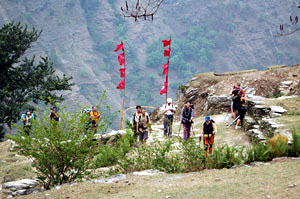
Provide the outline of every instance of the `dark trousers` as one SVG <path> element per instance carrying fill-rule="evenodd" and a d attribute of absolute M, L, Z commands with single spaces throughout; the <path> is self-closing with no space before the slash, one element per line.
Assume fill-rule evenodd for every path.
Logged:
<path fill-rule="evenodd" d="M 164 128 L 164 135 L 167 136 L 171 136 L 172 134 L 172 129 L 173 119 L 173 115 L 172 117 L 165 115 L 164 118 L 163 122 Z"/>

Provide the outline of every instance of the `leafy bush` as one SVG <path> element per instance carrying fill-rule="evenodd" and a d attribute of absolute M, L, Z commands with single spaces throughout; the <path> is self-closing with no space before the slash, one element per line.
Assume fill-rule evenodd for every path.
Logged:
<path fill-rule="evenodd" d="M 96 157 L 95 166 L 96 168 L 114 165 L 122 158 L 131 150 L 131 146 L 133 146 L 135 142 L 135 138 L 132 135 L 131 131 L 129 130 L 127 130 L 126 134 L 119 139 L 116 144 L 112 147 L 110 147 L 106 145 L 102 145 L 98 151 L 96 152 L 98 153 Z"/>
<path fill-rule="evenodd" d="M 207 165 L 208 168 L 214 168 L 218 169 L 225 168 L 231 168 L 232 166 L 241 164 L 242 160 L 238 152 L 240 151 L 235 147 L 230 147 L 227 145 L 222 145 L 224 146 L 215 149 L 213 154 L 208 158 Z"/>
<path fill-rule="evenodd" d="M 84 118 L 81 117 L 81 114 L 74 114 L 59 112 L 62 121 L 58 122 L 48 119 L 46 114 L 42 119 L 33 122 L 32 130 L 29 137 L 22 128 L 18 129 L 19 134 L 13 136 L 9 136 L 9 138 L 15 141 L 18 146 L 18 153 L 19 153 L 28 157 L 34 158 L 33 167 L 36 167 L 38 178 L 46 189 L 48 189 L 52 186 L 69 182 L 79 179 L 88 174 L 87 169 L 91 168 L 96 151 L 95 149 L 96 145 L 93 140 L 94 136 L 92 132 L 86 130 L 84 124 Z"/>
<path fill-rule="evenodd" d="M 249 147 L 246 148 L 245 163 L 250 163 L 256 161 L 267 161 L 271 160 L 271 145 L 267 143 L 265 144 L 261 142 L 257 143 L 253 143 L 253 145 Z"/>
<path fill-rule="evenodd" d="M 300 127 L 296 128 L 295 126 L 292 130 L 292 136 L 293 140 L 292 144 L 289 149 L 288 155 L 294 157 L 299 157 L 300 153 Z"/>

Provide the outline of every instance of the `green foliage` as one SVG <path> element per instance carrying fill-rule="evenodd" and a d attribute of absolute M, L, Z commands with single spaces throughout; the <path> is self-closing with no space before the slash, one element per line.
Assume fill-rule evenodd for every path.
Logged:
<path fill-rule="evenodd" d="M 128 130 L 127 128 L 126 133 L 126 134 L 119 139 L 114 146 L 111 147 L 106 145 L 101 145 L 98 151 L 96 152 L 98 153 L 96 157 L 95 166 L 96 168 L 110 166 L 114 165 L 121 159 L 131 150 L 131 146 L 135 145 L 136 140 L 132 135 L 132 131 Z"/>
<path fill-rule="evenodd" d="M 185 94 L 187 87 L 186 85 L 180 85 L 177 89 L 177 91 L 181 94 Z"/>
<path fill-rule="evenodd" d="M 20 23 L 13 23 L 4 24 L 0 31 L 0 65 L 1 69 L 0 80 L 0 104 L 1 108 L 0 115 L 1 127 L 5 124 L 10 128 L 12 123 L 17 121 L 20 113 L 28 103 L 32 102 L 36 103 L 39 101 L 44 101 L 45 103 L 49 103 L 49 96 L 55 103 L 63 100 L 63 96 L 59 96 L 53 91 L 71 90 L 72 84 L 69 83 L 72 77 L 66 77 L 65 74 L 62 78 L 54 74 L 56 73 L 52 62 L 46 57 L 42 57 L 37 65 L 34 57 L 30 59 L 25 57 L 22 61 L 20 59 L 33 42 L 37 41 L 41 33 L 34 28 L 30 32 L 27 28 L 26 24 L 24 28 Z"/>
<path fill-rule="evenodd" d="M 295 157 L 299 157 L 300 153 L 300 127 L 296 128 L 295 126 L 292 130 L 292 136 L 293 140 L 292 144 L 289 149 L 289 153 L 288 151 L 289 156 Z"/>
<path fill-rule="evenodd" d="M 242 163 L 242 160 L 240 156 L 239 157 L 239 149 L 233 146 L 234 147 L 230 147 L 227 145 L 223 145 L 222 147 L 216 148 L 211 156 L 210 155 L 207 161 L 207 167 L 210 168 L 215 168 L 219 169 L 224 168 L 230 168 L 235 165 L 238 165 Z M 244 148 L 240 149 L 240 150 L 244 150 L 242 149 Z"/>
<path fill-rule="evenodd" d="M 253 143 L 253 145 L 251 146 L 246 148 L 246 152 L 245 163 L 250 163 L 256 161 L 267 161 L 271 160 L 271 147 L 269 143 L 265 144 L 261 142 L 257 143 Z"/>
<path fill-rule="evenodd" d="M 48 119 L 46 114 L 40 119 L 33 123 L 32 130 L 28 136 L 20 126 L 18 129 L 19 134 L 8 137 L 17 143 L 19 154 L 35 159 L 33 165 L 37 171 L 38 178 L 45 188 L 48 189 L 52 186 L 69 182 L 79 179 L 88 174 L 87 169 L 92 167 L 93 162 L 93 158 L 96 152 L 95 148 L 96 144 L 93 140 L 94 137 L 93 132 L 85 130 L 84 121 L 84 117 L 80 114 L 72 114 L 64 112 L 60 112 L 59 114 L 62 120 L 58 122 Z"/>

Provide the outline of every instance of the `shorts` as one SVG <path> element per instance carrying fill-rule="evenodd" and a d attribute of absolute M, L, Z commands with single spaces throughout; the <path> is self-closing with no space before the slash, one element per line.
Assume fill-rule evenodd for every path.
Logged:
<path fill-rule="evenodd" d="M 241 117 L 238 119 L 243 120 L 244 118 L 246 113 L 246 109 L 243 107 L 238 110 L 238 115 Z"/>
<path fill-rule="evenodd" d="M 97 127 L 97 125 L 95 121 L 96 120 L 93 120 L 91 121 L 92 127 Z"/>
<path fill-rule="evenodd" d="M 140 131 L 139 134 L 139 140 L 141 141 L 149 139 L 148 138 L 148 131 Z"/>

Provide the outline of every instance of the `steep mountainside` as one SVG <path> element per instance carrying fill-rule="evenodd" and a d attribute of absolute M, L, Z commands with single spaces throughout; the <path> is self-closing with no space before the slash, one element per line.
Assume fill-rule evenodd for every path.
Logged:
<path fill-rule="evenodd" d="M 127 87 L 126 106 L 131 106 L 137 103 L 157 106 L 164 102 L 164 97 L 158 94 L 163 82 L 161 74 L 161 66 L 166 60 L 163 56 L 163 50 L 160 40 L 171 35 L 173 39 L 170 69 L 170 95 L 174 97 L 178 86 L 184 83 L 196 73 L 209 71 L 220 72 L 235 70 L 256 68 L 261 69 L 265 66 L 277 64 L 291 64 L 300 62 L 299 33 L 288 37 L 275 37 L 279 24 L 288 22 L 289 15 L 298 12 L 295 1 L 289 0 L 283 1 L 259 0 L 247 1 L 227 0 L 223 1 L 215 0 L 211 1 L 199 0 L 165 0 L 153 21 L 134 20 L 121 18 L 119 11 L 120 6 L 124 4 L 124 0 L 48 0 L 41 1 L 28 0 L 0 0 L 0 24 L 15 20 L 43 30 L 41 38 L 29 51 L 27 55 L 48 55 L 53 61 L 59 73 L 66 73 L 73 76 L 76 84 L 71 92 L 65 93 L 67 97 L 67 104 L 73 108 L 78 104 L 95 104 L 103 90 L 107 90 L 109 104 L 116 110 L 121 108 L 121 92 L 115 88 L 120 80 L 118 69 L 117 54 L 112 51 L 117 43 L 122 39 L 124 41 L 127 54 Z"/>

